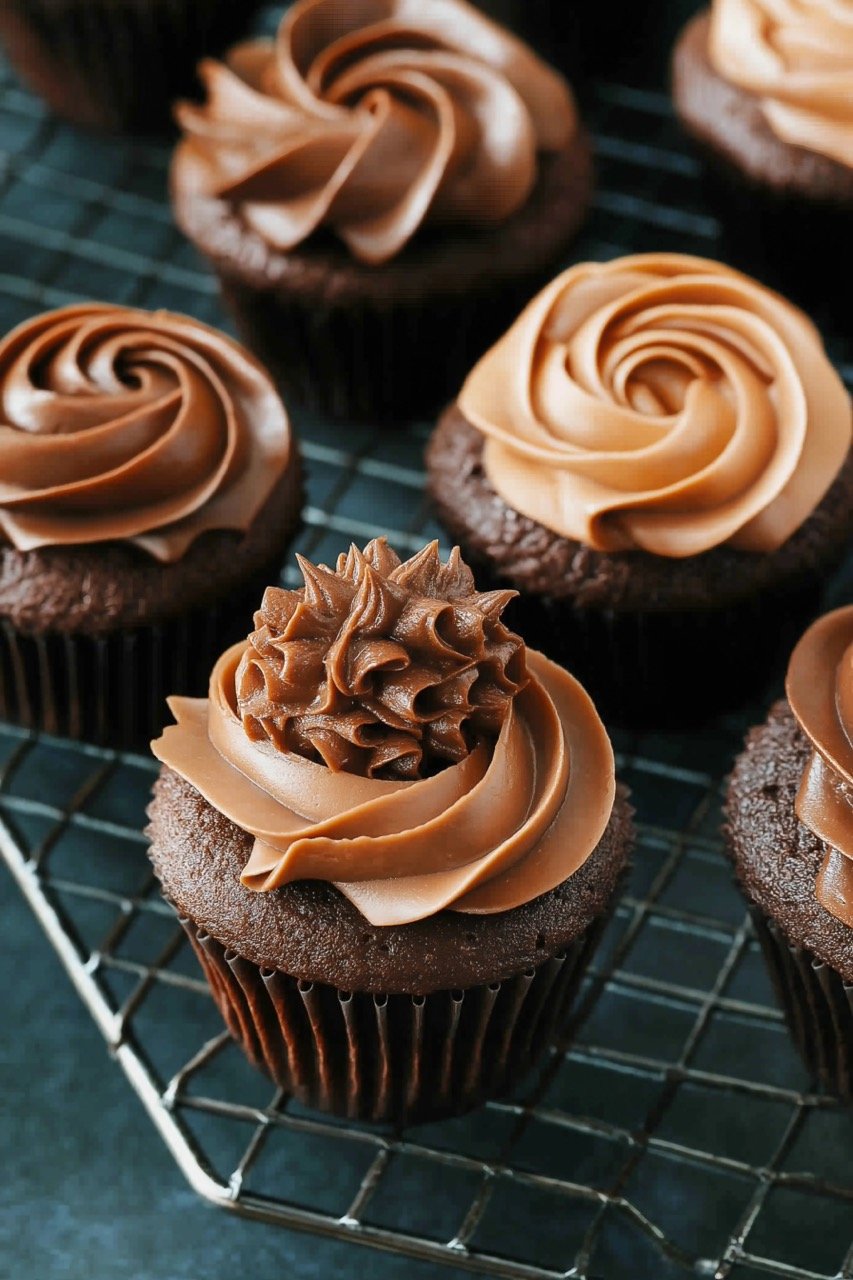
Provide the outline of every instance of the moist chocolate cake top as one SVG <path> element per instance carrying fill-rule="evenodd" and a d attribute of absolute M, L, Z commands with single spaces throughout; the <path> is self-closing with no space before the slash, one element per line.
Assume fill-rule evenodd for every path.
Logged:
<path fill-rule="evenodd" d="M 239 590 L 249 578 L 266 571 L 268 581 L 278 573 L 286 543 L 298 525 L 302 502 L 301 465 L 295 447 L 287 467 L 245 534 L 234 531 L 208 531 L 196 539 L 181 558 L 166 566 L 132 544 L 115 542 L 78 546 L 45 547 L 24 552 L 0 542 L 0 616 L 24 633 L 38 634 L 62 632 L 94 635 L 154 625 Z"/>
<path fill-rule="evenodd" d="M 520 514 L 496 493 L 483 468 L 483 436 L 466 420 L 456 404 L 445 410 L 427 446 L 428 489 L 438 516 L 452 538 L 460 543 L 474 569 L 487 571 L 491 579 L 533 595 L 570 600 L 581 608 L 650 612 L 721 607 L 814 572 L 847 551 L 853 525 L 853 450 L 849 454 L 838 476 L 815 511 L 778 550 L 765 556 L 722 545 L 693 558 L 669 559 L 642 552 L 601 552 L 553 532 L 531 517 Z"/>
<path fill-rule="evenodd" d="M 449 910 L 400 927 L 372 927 L 335 886 L 318 881 L 296 881 L 270 893 L 252 893 L 240 883 L 240 873 L 251 852 L 252 838 L 209 804 L 191 784 L 164 767 L 157 782 L 150 812 L 150 855 L 164 891 L 182 913 L 224 945 L 264 969 L 279 969 L 304 981 L 330 984 L 341 990 L 420 994 L 496 981 L 535 966 L 575 940 L 607 908 L 628 861 L 633 838 L 631 811 L 623 788 L 619 791 L 607 828 L 592 855 L 567 883 L 509 912 L 492 915 L 467 915 Z"/>

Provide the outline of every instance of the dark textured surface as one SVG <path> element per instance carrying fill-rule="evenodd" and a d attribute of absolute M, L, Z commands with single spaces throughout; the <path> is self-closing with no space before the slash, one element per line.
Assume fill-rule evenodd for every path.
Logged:
<path fill-rule="evenodd" d="M 723 79 L 710 64 L 707 51 L 709 21 L 704 13 L 693 19 L 679 39 L 673 58 L 673 90 L 675 107 L 685 128 L 703 145 L 740 170 L 745 178 L 765 185 L 779 193 L 850 208 L 853 204 L 853 170 L 827 156 L 784 142 L 772 131 L 763 114 L 759 97 Z"/>
<path fill-rule="evenodd" d="M 295 445 L 286 471 L 245 535 L 230 531 L 212 531 L 201 534 L 178 561 L 164 565 L 134 546 L 112 543 L 75 547 L 49 547 L 24 552 L 0 543 L 0 616 L 24 632 L 75 632 L 90 635 L 153 624 L 216 600 L 225 600 L 261 568 L 284 557 L 289 540 L 298 526 L 302 496 L 301 470 Z M 246 631 L 251 627 L 251 616 L 246 618 Z"/>
<path fill-rule="evenodd" d="M 0 38 L 23 76 L 57 113 L 78 124 L 107 129 L 164 129 L 169 126 L 172 99 L 196 91 L 194 65 L 202 55 L 218 53 L 246 32 L 252 15 L 263 0 L 4 0 L 0 8 Z"/>
<path fill-rule="evenodd" d="M 848 546 L 853 526 L 853 450 L 833 486 L 808 521 L 774 554 L 757 555 L 722 546 L 695 557 L 672 559 L 641 552 L 603 553 L 559 535 L 514 510 L 495 492 L 482 467 L 483 436 L 472 427 L 454 404 L 444 413 L 427 448 L 428 486 L 437 511 L 448 532 L 475 564 L 482 564 L 522 592 L 573 601 L 580 609 L 654 612 L 723 607 L 835 563 Z"/>
<path fill-rule="evenodd" d="M 821 842 L 795 818 L 794 802 L 811 750 L 786 701 L 779 701 L 772 707 L 766 723 L 749 731 L 745 750 L 737 759 L 728 789 L 726 843 L 741 883 L 749 899 L 779 926 L 790 943 L 805 949 L 830 966 L 848 982 L 853 982 L 853 931 L 829 914 L 814 897 L 814 881 L 825 855 Z"/>
<path fill-rule="evenodd" d="M 252 838 L 213 808 L 190 784 L 165 767 L 161 772 L 150 811 L 151 857 L 166 894 L 184 915 L 257 966 L 284 971 L 297 979 L 328 984 L 347 991 L 423 994 L 442 989 L 464 988 L 502 979 L 537 964 L 566 946 L 606 909 L 629 856 L 633 833 L 629 805 L 622 794 L 601 843 L 581 869 L 560 887 L 509 913 L 479 916 L 450 911 L 401 927 L 372 927 L 332 885 L 299 880 L 270 893 L 254 893 L 241 886 L 239 876 L 251 852 Z"/>

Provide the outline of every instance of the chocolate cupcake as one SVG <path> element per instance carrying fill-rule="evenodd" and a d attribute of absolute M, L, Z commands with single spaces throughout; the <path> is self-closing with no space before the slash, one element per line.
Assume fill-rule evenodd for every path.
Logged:
<path fill-rule="evenodd" d="M 341 416 L 397 418 L 440 404 L 515 312 L 553 270 L 583 219 L 591 189 L 591 156 L 567 83 L 520 42 L 463 0 L 426 0 L 416 8 L 399 0 L 375 0 L 348 8 L 329 0 L 300 0 L 284 16 L 276 40 L 254 41 L 233 49 L 225 63 L 205 62 L 199 69 L 208 94 L 204 106 L 182 105 L 176 114 L 184 134 L 172 167 L 173 204 L 179 225 L 212 264 L 243 337 L 289 390 L 317 409 Z"/>
<path fill-rule="evenodd" d="M 759 690 L 819 605 L 822 582 L 850 544 L 853 494 L 850 399 L 808 318 L 768 289 L 720 264 L 678 255 L 643 255 L 569 269 L 531 303 L 501 341 L 479 362 L 437 427 L 427 450 L 428 486 L 440 518 L 484 582 L 520 592 L 509 616 L 527 640 L 579 675 L 603 711 L 624 722 L 654 724 L 700 719 Z"/>
<path fill-rule="evenodd" d="M 184 316 L 90 303 L 54 311 L 23 323 L 0 344 L 0 718 L 49 732 L 127 747 L 146 741 L 166 720 L 162 701 L 168 691 L 203 692 L 210 664 L 224 643 L 242 633 L 242 610 L 277 573 L 299 516 L 301 489 L 299 463 L 286 412 L 268 377 L 252 357 L 228 337 Z"/>
<path fill-rule="evenodd" d="M 773 0 L 717 0 L 689 24 L 676 45 L 673 67 L 674 101 L 679 118 L 707 161 L 710 177 L 709 192 L 720 208 L 729 255 L 815 305 L 846 306 L 853 278 L 849 245 L 853 205 L 853 5 L 795 0 L 780 5 Z"/>
<path fill-rule="evenodd" d="M 229 0 L 4 0 L 0 7 L 0 40 L 17 71 L 57 114 L 79 125 L 111 130 L 154 131 L 169 126 L 173 100 L 194 92 L 196 63 L 204 54 L 216 55 L 244 33 L 262 0 L 245 0 L 237 5 Z"/>
<path fill-rule="evenodd" d="M 787 701 L 776 703 L 764 724 L 751 730 L 730 779 L 727 801 L 726 843 L 741 886 L 751 906 L 756 929 L 790 1029 L 809 1068 L 829 1090 L 850 1101 L 853 1097 L 853 774 L 853 605 L 823 616 L 805 634 L 792 655 L 786 682 Z"/>
<path fill-rule="evenodd" d="M 531 650 L 500 621 L 508 592 L 480 593 L 457 551 L 442 565 L 435 543 L 404 563 L 379 539 L 339 559 L 336 571 L 300 560 L 306 586 L 299 591 L 267 590 L 250 638 L 222 655 L 212 674 L 208 701 L 169 700 L 176 721 L 152 747 L 163 764 L 150 812 L 151 857 L 165 894 L 175 904 L 229 1029 L 253 1062 L 309 1106 L 373 1120 L 415 1121 L 461 1112 L 513 1086 L 561 1029 L 627 863 L 632 837 L 631 810 L 615 781 L 611 746 L 589 697 L 571 676 Z"/>

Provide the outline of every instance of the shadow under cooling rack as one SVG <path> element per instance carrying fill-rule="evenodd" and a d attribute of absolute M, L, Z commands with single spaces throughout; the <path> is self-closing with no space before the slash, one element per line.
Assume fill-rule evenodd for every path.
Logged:
<path fill-rule="evenodd" d="M 494 1276 L 540 1280 L 568 1275 L 603 1280 L 697 1274 L 749 1280 L 766 1273 L 794 1280 L 853 1280 L 853 1116 L 815 1092 L 790 1044 L 717 836 L 719 786 L 746 721 L 693 737 L 622 738 L 620 767 L 638 809 L 641 834 L 631 881 L 583 994 L 583 1022 L 571 1049 L 554 1053 L 516 1095 L 456 1121 L 400 1132 L 326 1119 L 298 1108 L 250 1067 L 225 1035 L 174 915 L 158 896 L 141 835 L 153 763 L 0 728 L 0 849 L 91 1015 L 181 1168 L 200 1194 L 233 1212 Z M 173 308 L 227 328 L 212 279 L 173 225 L 166 196 L 167 148 L 83 136 L 60 126 L 0 68 L 0 330 L 39 310 L 92 297 L 140 306 Z M 577 260 L 654 249 L 719 256 L 718 226 L 703 204 L 696 164 L 680 137 L 663 94 L 603 84 L 587 106 L 599 162 L 594 213 L 572 256 Z M 421 454 L 428 424 L 397 431 L 331 424 L 295 410 L 294 417 L 308 465 L 308 503 L 295 551 L 331 563 L 344 545 L 385 532 L 400 551 L 413 551 L 436 532 L 424 498 Z M 849 341 L 829 333 L 830 350 L 849 382 L 853 373 Z"/>

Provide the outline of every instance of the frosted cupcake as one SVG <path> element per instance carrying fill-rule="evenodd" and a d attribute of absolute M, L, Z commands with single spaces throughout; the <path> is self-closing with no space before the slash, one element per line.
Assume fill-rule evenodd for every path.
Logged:
<path fill-rule="evenodd" d="M 427 455 L 429 488 L 442 522 L 484 581 L 518 590 L 511 617 L 524 637 L 579 674 L 607 713 L 636 723 L 701 718 L 759 690 L 819 605 L 821 586 L 850 544 L 852 517 L 851 401 L 809 318 L 777 294 L 719 263 L 678 255 L 640 255 L 570 268 L 530 303 L 500 342 L 476 365 L 430 440 Z"/>
<path fill-rule="evenodd" d="M 224 335 L 187 317 L 102 304 L 86 304 L 53 311 L 25 322 L 0 342 L 0 717 L 29 727 L 124 747 L 146 742 L 164 721 L 163 699 L 170 690 L 203 692 L 209 664 L 234 633 L 234 613 L 276 575 L 300 517 L 301 490 L 299 459 L 285 408 L 265 372 L 246 351 Z"/>
<path fill-rule="evenodd" d="M 765 723 L 749 731 L 745 750 L 736 763 L 728 788 L 726 841 L 740 883 L 749 902 L 770 972 L 795 1040 L 808 1066 L 829 1090 L 853 1102 L 853 758 L 853 606 L 824 615 L 804 635 L 792 655 L 786 682 L 787 700 L 774 705 Z"/>
<path fill-rule="evenodd" d="M 766 277 L 805 295 L 809 303 L 844 314 L 853 277 L 848 244 L 853 202 L 853 5 L 835 0 L 717 0 L 688 25 L 676 46 L 673 65 L 675 106 L 681 122 L 702 151 L 712 175 L 711 194 L 719 203 L 730 252 Z"/>
<path fill-rule="evenodd" d="M 208 699 L 169 702 L 177 721 L 152 748 L 163 764 L 150 813 L 151 856 L 166 895 L 176 904 L 227 1024 L 250 1058 L 307 1104 L 355 1116 L 410 1121 L 460 1112 L 514 1084 L 565 1025 L 574 994 L 614 898 L 632 843 L 631 811 L 615 783 L 611 745 L 588 696 L 571 676 L 525 646 L 500 620 L 508 593 L 479 593 L 457 552 L 443 565 L 433 543 L 404 564 L 381 540 L 341 557 L 335 570 L 302 562 L 303 591 L 268 590 L 249 639 L 226 652 L 213 669 Z"/>
<path fill-rule="evenodd" d="M 222 63 L 207 61 L 200 68 L 207 99 L 201 107 L 183 103 L 176 114 L 183 134 L 172 168 L 173 209 L 183 230 L 213 265 L 243 336 L 290 391 L 325 412 L 371 418 L 409 416 L 440 402 L 520 306 L 556 266 L 584 216 L 592 186 L 589 149 L 568 84 L 511 34 L 463 0 L 375 0 L 347 7 L 332 0 L 299 0 L 284 15 L 276 39 L 238 45 Z"/>

